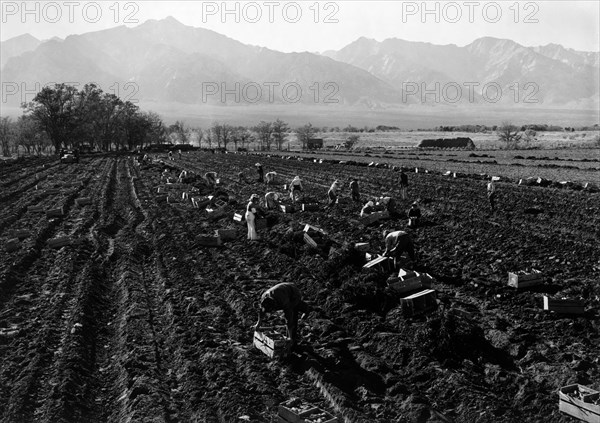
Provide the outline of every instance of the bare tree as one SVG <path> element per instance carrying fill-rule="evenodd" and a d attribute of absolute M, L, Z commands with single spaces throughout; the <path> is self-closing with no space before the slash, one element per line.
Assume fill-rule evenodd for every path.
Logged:
<path fill-rule="evenodd" d="M 169 132 L 176 135 L 177 144 L 189 144 L 190 138 L 190 128 L 186 127 L 183 121 L 178 120 L 174 124 L 169 127 Z"/>
<path fill-rule="evenodd" d="M 213 142 L 216 142 L 218 148 L 221 148 L 222 136 L 222 125 L 217 122 L 213 122 L 211 129 L 212 135 L 211 137 Z"/>
<path fill-rule="evenodd" d="M 195 138 L 195 142 L 197 142 L 198 147 L 201 148 L 202 146 L 202 141 L 204 138 L 205 134 L 202 128 L 197 127 L 199 128 L 191 129 L 191 138 Z"/>
<path fill-rule="evenodd" d="M 231 125 L 227 124 L 222 124 L 222 127 L 221 132 L 223 143 L 224 148 L 227 149 L 227 146 L 230 141 L 232 141 L 234 128 Z"/>
<path fill-rule="evenodd" d="M 28 105 L 23 105 L 41 125 L 47 133 L 52 142 L 57 155 L 62 145 L 71 145 L 73 140 L 73 130 L 76 125 L 76 113 L 75 113 L 77 90 L 75 87 L 64 84 L 55 84 L 55 87 L 44 87 Z"/>
<path fill-rule="evenodd" d="M 296 130 L 297 137 L 301 144 L 302 149 L 306 149 L 307 144 L 309 140 L 313 138 L 316 133 L 316 128 L 314 128 L 310 122 L 308 124 L 298 128 Z"/>
<path fill-rule="evenodd" d="M 243 126 L 239 126 L 237 131 L 238 141 L 241 145 L 241 148 L 247 148 L 247 144 L 248 145 L 255 140 L 255 138 L 252 132 L 247 128 Z"/>
<path fill-rule="evenodd" d="M 278 150 L 282 150 L 284 142 L 285 142 L 287 135 L 290 131 L 288 124 L 278 118 L 275 122 L 272 123 L 272 136 L 277 146 Z"/>
<path fill-rule="evenodd" d="M 522 137 L 519 133 L 519 128 L 508 121 L 504 121 L 498 129 L 497 131 L 500 140 L 506 143 L 506 149 L 513 149 L 517 148 L 518 144 Z"/>
<path fill-rule="evenodd" d="M 31 116 L 23 115 L 18 118 L 16 127 L 17 131 L 17 142 L 20 147 L 24 148 L 28 155 L 34 154 L 37 150 L 36 146 L 39 142 L 41 137 L 41 131 L 36 121 Z"/>
<path fill-rule="evenodd" d="M 2 156 L 11 156 L 10 148 L 14 141 L 14 126 L 10 117 L 2 117 L 0 120 L 0 145 L 2 153 Z"/>
<path fill-rule="evenodd" d="M 253 128 L 257 135 L 258 140 L 260 144 L 260 149 L 262 150 L 267 149 L 265 150 L 270 150 L 271 141 L 271 137 L 273 132 L 272 124 L 264 121 L 260 121 L 258 125 Z"/>

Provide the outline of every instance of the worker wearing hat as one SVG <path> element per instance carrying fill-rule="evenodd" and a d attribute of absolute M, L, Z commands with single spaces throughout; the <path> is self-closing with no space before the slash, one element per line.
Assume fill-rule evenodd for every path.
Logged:
<path fill-rule="evenodd" d="M 408 215 L 409 220 L 408 222 L 408 226 L 413 228 L 418 226 L 420 222 L 421 218 L 421 211 L 419 207 L 417 202 L 413 202 L 410 209 L 409 208 Z"/>
<path fill-rule="evenodd" d="M 370 200 L 364 205 L 361 211 L 360 216 L 361 218 L 369 215 L 375 211 L 375 204 L 374 202 Z"/>
<path fill-rule="evenodd" d="M 259 203 L 259 197 L 257 194 L 253 194 L 250 198 L 246 209 L 245 218 L 247 223 L 248 229 L 248 234 L 247 236 L 248 240 L 254 241 L 259 240 L 255 225 L 255 221 L 256 215 L 262 213 Z"/>
<path fill-rule="evenodd" d="M 391 232 L 386 230 L 383 234 L 385 239 L 385 250 L 383 254 L 384 257 L 392 257 L 394 260 L 394 265 L 397 269 L 398 262 L 404 252 L 406 252 L 412 261 L 416 263 L 416 258 L 413 241 L 408 233 L 403 231 L 395 231 Z"/>
<path fill-rule="evenodd" d="M 265 176 L 266 180 L 266 184 L 273 184 L 275 181 L 275 177 L 277 174 L 276 172 L 272 171 L 267 173 L 266 174 Z"/>
<path fill-rule="evenodd" d="M 259 314 L 258 321 L 255 326 L 255 330 L 259 329 L 266 314 L 281 310 L 284 312 L 288 333 L 292 341 L 292 345 L 296 344 L 298 339 L 297 328 L 298 324 L 299 314 L 302 313 L 303 317 L 310 312 L 310 306 L 302 300 L 302 294 L 294 283 L 283 282 L 272 287 L 263 293 L 259 302 Z"/>
<path fill-rule="evenodd" d="M 265 201 L 266 209 L 269 210 L 275 210 L 277 209 L 279 205 L 279 201 L 280 197 L 279 193 L 273 192 L 267 192 L 265 196 Z"/>
<path fill-rule="evenodd" d="M 262 166 L 260 163 L 256 163 L 255 166 L 257 168 L 258 176 L 258 182 L 264 182 L 264 171 Z"/>
<path fill-rule="evenodd" d="M 391 216 L 394 216 L 398 214 L 398 210 L 397 209 L 396 201 L 394 198 L 387 196 L 383 196 L 378 198 L 377 205 L 382 207 L 389 212 Z"/>
<path fill-rule="evenodd" d="M 328 198 L 329 200 L 328 207 L 332 207 L 336 204 L 338 196 L 339 186 L 339 181 L 335 180 L 332 184 L 328 192 Z"/>
<path fill-rule="evenodd" d="M 204 176 L 205 179 L 208 184 L 212 187 L 216 186 L 217 174 L 216 172 L 206 172 Z"/>
<path fill-rule="evenodd" d="M 301 180 L 299 176 L 295 176 L 290 185 L 290 197 L 293 201 L 295 203 L 296 201 L 303 189 Z"/>

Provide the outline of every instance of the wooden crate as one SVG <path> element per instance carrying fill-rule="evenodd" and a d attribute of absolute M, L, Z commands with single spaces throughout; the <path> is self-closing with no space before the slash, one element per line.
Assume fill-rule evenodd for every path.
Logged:
<path fill-rule="evenodd" d="M 309 403 L 306 403 L 298 399 L 292 399 L 278 405 L 278 421 L 286 423 L 308 423 L 316 421 L 323 423 L 338 423 L 338 419 L 330 413 L 315 406 Z"/>
<path fill-rule="evenodd" d="M 560 388 L 558 392 L 559 398 L 559 410 L 576 418 L 585 422 L 592 423 L 600 423 L 600 392 L 578 384 L 574 384 Z"/>
<path fill-rule="evenodd" d="M 205 208 L 209 203 L 210 205 L 210 199 L 203 197 L 192 197 L 191 199 L 192 203 L 195 208 Z"/>
<path fill-rule="evenodd" d="M 226 202 L 220 199 L 217 199 L 214 204 L 215 204 L 215 208 L 222 208 L 226 206 L 227 204 Z"/>
<path fill-rule="evenodd" d="M 365 264 L 362 269 L 374 268 L 385 272 L 390 271 L 393 265 L 393 259 L 388 257 L 380 256 Z"/>
<path fill-rule="evenodd" d="M 225 215 L 226 213 L 224 209 L 223 208 L 219 208 L 215 209 L 207 208 L 206 210 L 208 214 L 208 219 L 211 220 L 215 220 Z"/>
<path fill-rule="evenodd" d="M 13 231 L 12 232 L 12 236 L 19 239 L 20 240 L 27 238 L 31 236 L 31 232 L 27 230 L 15 230 Z"/>
<path fill-rule="evenodd" d="M 403 315 L 408 317 L 427 312 L 437 307 L 436 291 L 431 289 L 426 289 L 401 299 L 401 306 Z"/>
<path fill-rule="evenodd" d="M 525 288 L 539 285 L 543 283 L 544 276 L 540 271 L 533 269 L 531 273 L 518 273 L 508 272 L 508 286 L 510 286 L 518 289 L 521 288 Z"/>
<path fill-rule="evenodd" d="M 417 290 L 421 291 L 425 289 L 430 289 L 432 286 L 432 278 L 427 274 L 416 272 L 409 272 L 404 276 L 400 276 L 396 278 L 392 278 L 388 279 L 388 284 L 390 288 L 392 288 L 399 293 L 406 293 Z"/>
<path fill-rule="evenodd" d="M 27 210 L 31 212 L 37 212 L 35 213 L 44 212 L 45 210 L 45 208 L 43 206 L 39 205 L 34 205 L 36 206 L 28 206 Z"/>
<path fill-rule="evenodd" d="M 310 203 L 312 204 L 302 204 L 302 211 L 319 211 L 319 204 L 314 204 Z"/>
<path fill-rule="evenodd" d="M 372 213 L 366 216 L 362 217 L 361 216 L 358 220 L 361 224 L 365 226 L 369 226 L 375 223 L 381 219 L 377 213 Z"/>
<path fill-rule="evenodd" d="M 390 218 L 389 217 L 389 212 L 386 210 L 379 212 L 374 212 L 364 217 L 359 218 L 359 222 L 365 226 L 369 226 L 381 220 Z"/>
<path fill-rule="evenodd" d="M 84 206 L 92 204 L 92 202 L 91 198 L 87 197 L 82 197 L 77 199 L 76 198 L 75 202 L 77 206 Z"/>
<path fill-rule="evenodd" d="M 47 241 L 47 244 L 49 248 L 61 248 L 65 246 L 71 245 L 72 242 L 70 237 L 68 236 L 61 236 Z"/>
<path fill-rule="evenodd" d="M 326 234 L 326 232 L 325 231 L 321 229 L 316 227 L 309 224 L 306 224 L 303 230 L 306 233 L 310 234 L 311 232 L 316 233 Z"/>
<path fill-rule="evenodd" d="M 584 314 L 585 304 L 584 300 L 560 299 L 554 299 L 544 295 L 543 300 L 543 309 L 547 311 L 552 311 L 557 313 L 566 314 Z"/>
<path fill-rule="evenodd" d="M 291 345 L 291 340 L 285 335 L 287 330 L 284 326 L 277 326 L 279 327 L 261 328 L 254 332 L 254 346 L 271 358 L 282 357 L 288 355 Z"/>
<path fill-rule="evenodd" d="M 50 218 L 55 217 L 61 217 L 64 215 L 64 211 L 63 207 L 58 208 L 52 209 L 46 211 L 46 217 Z"/>
<path fill-rule="evenodd" d="M 362 252 L 366 252 L 369 250 L 370 246 L 370 244 L 368 243 L 355 243 L 354 246 L 355 250 Z"/>
<path fill-rule="evenodd" d="M 216 235 L 222 239 L 224 241 L 233 240 L 237 239 L 238 235 L 238 230 L 236 229 L 220 229 L 216 230 Z"/>
<path fill-rule="evenodd" d="M 304 240 L 306 244 L 314 248 L 317 248 L 318 246 L 318 245 L 308 233 L 304 233 Z"/>
<path fill-rule="evenodd" d="M 198 235 L 195 239 L 197 244 L 202 246 L 213 247 L 217 247 L 222 245 L 222 239 L 218 236 L 202 235 Z"/>
<path fill-rule="evenodd" d="M 233 219 L 234 221 L 240 223 L 242 223 L 245 219 L 243 214 L 235 213 L 234 212 Z"/>
<path fill-rule="evenodd" d="M 280 209 L 281 209 L 283 213 L 291 213 L 295 212 L 295 209 L 293 205 L 280 205 Z"/>
<path fill-rule="evenodd" d="M 19 238 L 12 238 L 14 239 L 9 239 L 5 244 L 5 250 L 8 252 L 12 252 L 18 250 L 20 247 L 20 242 Z"/>
<path fill-rule="evenodd" d="M 175 190 L 188 188 L 186 184 L 178 183 L 167 183 L 164 187 L 165 189 L 170 190 Z"/>

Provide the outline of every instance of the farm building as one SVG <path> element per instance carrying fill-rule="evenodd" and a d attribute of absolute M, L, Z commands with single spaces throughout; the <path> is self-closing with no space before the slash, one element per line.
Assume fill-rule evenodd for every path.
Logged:
<path fill-rule="evenodd" d="M 459 137 L 457 138 L 450 138 L 428 139 L 422 140 L 418 147 L 419 148 L 458 148 L 467 149 L 471 150 L 476 148 L 471 138 L 465 137 Z"/>
<path fill-rule="evenodd" d="M 325 141 L 321 138 L 312 138 L 308 140 L 306 146 L 307 149 L 318 149 L 323 148 L 324 142 Z"/>

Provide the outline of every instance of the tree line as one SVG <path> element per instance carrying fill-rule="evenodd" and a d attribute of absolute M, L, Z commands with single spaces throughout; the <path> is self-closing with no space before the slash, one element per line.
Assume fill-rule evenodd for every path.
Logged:
<path fill-rule="evenodd" d="M 351 133 L 343 143 L 343 147 L 350 149 L 357 143 L 361 132 L 398 131 L 399 127 L 379 125 L 375 128 L 348 126 L 342 129 L 338 127 L 316 127 L 309 123 L 294 129 L 279 118 L 272 122 L 261 121 L 255 126 L 237 126 L 214 121 L 209 128 L 189 127 L 180 120 L 167 127 L 157 113 L 144 111 L 129 101 L 124 101 L 113 94 L 105 93 L 94 84 L 87 84 L 80 90 L 66 84 L 57 84 L 43 88 L 30 103 L 23 104 L 24 113 L 15 122 L 9 117 L 0 117 L 0 151 L 4 157 L 23 150 L 28 154 L 58 153 L 62 148 L 98 151 L 140 150 L 147 146 L 155 144 L 189 144 L 202 148 L 248 149 L 253 143 L 257 151 L 286 150 L 286 143 L 291 142 L 290 134 L 295 133 L 295 137 L 303 149 L 307 148 L 308 141 L 320 133 L 341 131 Z M 500 126 L 469 125 L 437 127 L 433 130 L 444 132 L 497 132 L 500 140 L 504 141 L 508 147 L 514 147 L 521 141 L 530 142 L 539 131 L 563 131 L 562 127 L 538 124 L 517 126 L 504 122 Z M 589 129 L 599 130 L 597 125 Z M 563 128 L 570 131 L 574 128 Z"/>
<path fill-rule="evenodd" d="M 22 104 L 23 114 L 14 122 L 8 117 L 0 118 L 0 146 L 5 157 L 20 147 L 30 154 L 39 154 L 53 149 L 56 154 L 63 148 L 70 149 L 86 149 L 102 151 L 109 151 L 140 148 L 151 143 L 161 142 L 165 133 L 165 128 L 161 119 L 156 113 L 141 111 L 138 106 L 128 101 L 124 101 L 113 94 L 105 93 L 94 84 L 87 84 L 80 90 L 65 84 L 56 84 L 52 87 L 46 86 L 38 93 L 31 102 Z"/>
<path fill-rule="evenodd" d="M 214 122 L 208 129 L 186 127 L 181 120 L 167 127 L 157 113 L 143 111 L 130 101 L 124 101 L 113 94 L 106 93 L 94 84 L 87 84 L 80 90 L 66 84 L 56 84 L 52 87 L 46 86 L 28 103 L 22 105 L 23 113 L 15 122 L 9 117 L 0 117 L 0 150 L 4 157 L 23 150 L 28 154 L 57 153 L 63 148 L 105 152 L 125 150 L 134 151 L 155 144 L 191 144 L 199 147 L 218 148 L 247 148 L 253 142 L 259 150 L 283 150 L 292 130 L 288 124 L 280 119 L 270 122 L 262 121 L 252 127 L 236 126 L 225 123 Z M 305 149 L 308 140 L 317 135 L 318 129 L 309 123 L 294 130 L 298 140 Z"/>

